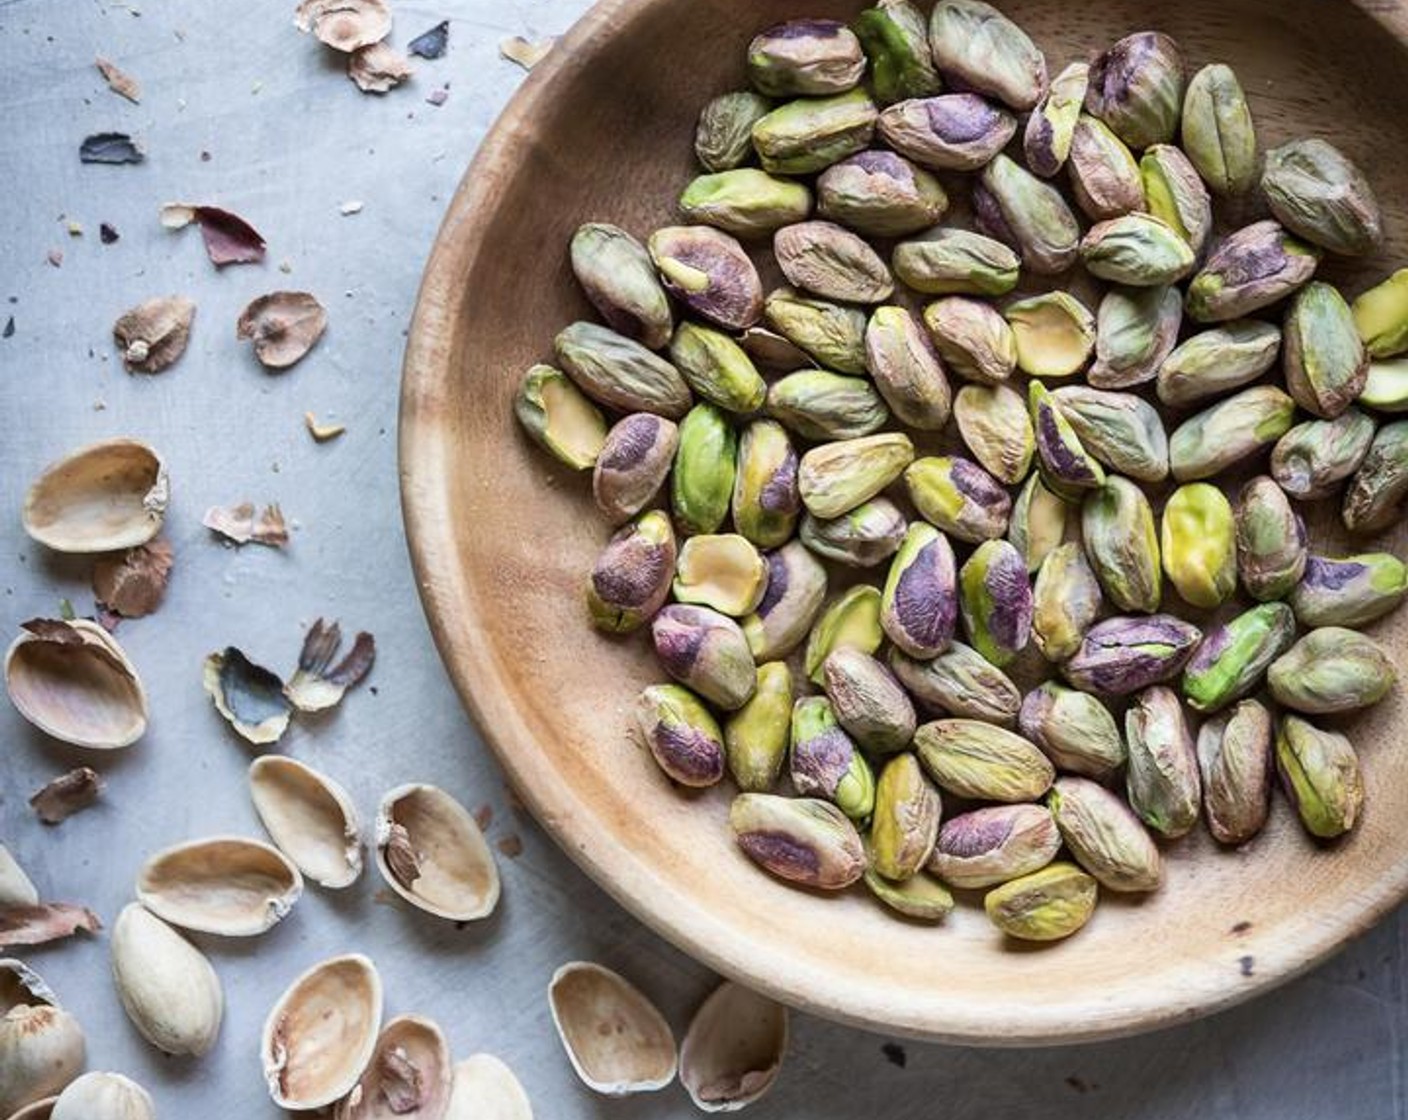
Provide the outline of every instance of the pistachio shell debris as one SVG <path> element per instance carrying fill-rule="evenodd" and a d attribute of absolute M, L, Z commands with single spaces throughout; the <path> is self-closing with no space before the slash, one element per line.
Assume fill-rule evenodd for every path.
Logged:
<path fill-rule="evenodd" d="M 272 743 L 280 739 L 287 728 L 293 708 L 284 693 L 283 681 L 273 671 L 251 661 L 234 646 L 207 655 L 203 665 L 203 685 L 218 711 L 242 738 L 257 745 Z"/>
<path fill-rule="evenodd" d="M 75 1016 L 58 1006 L 52 992 L 38 975 L 16 960 L 0 961 L 0 1113 L 8 1114 L 60 1091 L 80 1073 L 85 1062 L 86 1047 L 84 1034 Z"/>
<path fill-rule="evenodd" d="M 293 861 L 305 878 L 332 890 L 348 886 L 360 876 L 363 862 L 359 817 L 350 795 L 339 783 L 300 761 L 282 755 L 264 755 L 249 765 L 250 794 L 261 821 L 276 846 Z"/>
<path fill-rule="evenodd" d="M 520 1082 L 508 1065 L 492 1054 L 478 1053 L 457 1063 L 454 1067 L 451 1096 L 444 1120 L 532 1120 L 531 1103 Z"/>
<path fill-rule="evenodd" d="M 378 1036 L 371 1059 L 353 1087 L 334 1110 L 334 1120 L 384 1120 L 404 1116 L 417 1120 L 442 1120 L 448 1108 L 451 1095 L 453 1070 L 448 1044 L 440 1027 L 428 1018 L 408 1014 L 395 1017 L 387 1022 Z"/>
<path fill-rule="evenodd" d="M 594 962 L 574 961 L 557 968 L 548 986 L 548 998 L 554 1024 L 574 1070 L 587 1086 L 600 1094 L 615 1097 L 661 1089 L 674 1079 L 677 1066 L 676 1043 L 667 1022 L 651 1001 L 620 974 Z"/>
<path fill-rule="evenodd" d="M 272 845 L 237 836 L 223 836 L 180 843 L 153 854 L 138 872 L 136 891 L 138 900 L 161 919 L 187 930 L 230 936 L 249 936 L 263 933 L 284 917 L 302 894 L 303 880 L 296 866 Z"/>
<path fill-rule="evenodd" d="M 299 291 L 275 291 L 257 297 L 244 308 L 236 324 L 236 339 L 252 342 L 255 355 L 266 368 L 278 370 L 289 368 L 303 358 L 321 338 L 327 326 L 327 311 L 311 293 Z"/>
<path fill-rule="evenodd" d="M 194 302 L 184 296 L 174 295 L 147 300 L 126 312 L 114 323 L 113 332 L 124 367 L 129 371 L 153 374 L 161 372 L 176 362 L 185 351 L 196 308 Z"/>
<path fill-rule="evenodd" d="M 499 899 L 500 883 L 496 862 L 474 818 L 460 803 L 438 787 L 420 782 L 398 786 L 383 797 L 374 823 L 377 868 L 395 892 L 422 911 L 455 921 L 477 920 L 491 914 Z"/>
<path fill-rule="evenodd" d="M 301 0 L 295 15 L 295 25 L 300 31 L 313 33 L 320 41 L 337 50 L 349 53 L 382 40 L 389 34 L 392 24 L 391 12 L 384 0 Z"/>
<path fill-rule="evenodd" d="M 22 517 L 25 530 L 31 538 L 56 551 L 70 553 L 108 552 L 144 544 L 160 532 L 169 498 L 169 485 L 164 461 L 152 447 L 134 439 L 111 439 L 82 447 L 47 467 L 26 493 Z"/>
<path fill-rule="evenodd" d="M 789 1023 L 787 1008 L 736 983 L 726 982 L 708 996 L 691 1021 L 681 1045 L 679 1064 L 680 1080 L 695 1106 L 703 1112 L 729 1112 L 738 1110 L 762 1097 L 776 1081 L 788 1047 Z"/>

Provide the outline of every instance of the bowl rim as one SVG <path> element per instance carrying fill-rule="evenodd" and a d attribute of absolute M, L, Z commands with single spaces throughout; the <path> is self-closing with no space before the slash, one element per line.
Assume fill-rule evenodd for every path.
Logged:
<path fill-rule="evenodd" d="M 1256 971 L 1242 983 L 1163 987 L 1157 997 L 1113 1003 L 1099 994 L 1061 1004 L 1058 1015 L 1042 1014 L 1039 1025 L 1013 1001 L 982 1002 L 931 996 L 904 1006 L 853 984 L 837 988 L 831 978 L 779 952 L 749 957 L 731 927 L 652 869 L 650 862 L 592 825 L 593 810 L 544 763 L 525 724 L 505 696 L 493 649 L 476 628 L 452 624 L 452 613 L 466 583 L 451 527 L 455 516 L 443 478 L 453 458 L 450 433 L 437 416 L 444 408 L 440 388 L 452 375 L 449 340 L 464 297 L 460 293 L 480 250 L 479 230 L 531 136 L 529 123 L 559 77 L 589 64 L 593 43 L 613 34 L 648 7 L 675 0 L 597 0 L 531 71 L 486 133 L 446 209 L 422 275 L 405 348 L 398 420 L 398 462 L 403 520 L 417 590 L 439 656 L 477 730 L 538 822 L 570 858 L 625 909 L 676 947 L 720 974 L 803 1011 L 869 1031 L 949 1044 L 998 1047 L 1064 1045 L 1124 1037 L 1185 1023 L 1250 1000 L 1312 969 L 1373 927 L 1408 894 L 1408 860 L 1397 877 L 1385 876 L 1361 895 L 1362 905 L 1350 920 L 1308 921 L 1258 954 Z M 1408 3 L 1348 0 L 1402 44 L 1408 43 Z"/>

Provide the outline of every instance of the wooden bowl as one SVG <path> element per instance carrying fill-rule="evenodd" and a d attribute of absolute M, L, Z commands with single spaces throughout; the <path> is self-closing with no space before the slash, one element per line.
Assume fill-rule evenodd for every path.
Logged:
<path fill-rule="evenodd" d="M 591 314 L 568 269 L 566 243 L 580 221 L 609 220 L 643 235 L 673 220 L 673 201 L 691 174 L 694 118 L 707 97 L 742 84 L 744 46 L 756 29 L 794 15 L 853 17 L 860 0 L 606 0 L 591 11 L 533 73 L 487 137 L 451 204 L 427 267 L 405 359 L 400 436 L 405 519 L 422 597 L 443 659 L 478 726 L 538 819 L 581 866 L 643 921 L 712 968 L 798 1007 L 869 1028 L 953 1042 L 1010 1045 L 1105 1038 L 1188 1020 L 1247 998 L 1312 966 L 1381 917 L 1408 889 L 1408 772 L 1401 758 L 1405 706 L 1401 692 L 1349 726 L 1363 757 L 1369 800 L 1359 829 L 1339 845 L 1310 843 L 1280 797 L 1267 831 L 1244 851 L 1219 851 L 1203 830 L 1168 849 L 1167 886 L 1143 901 L 1106 895 L 1089 927 L 1065 943 L 1029 950 L 1005 941 L 970 904 L 935 929 L 894 919 L 860 889 L 826 898 L 774 882 L 737 852 L 726 827 L 727 785 L 693 796 L 672 787 L 630 734 L 632 700 L 643 685 L 663 679 L 644 638 L 613 642 L 588 626 L 582 599 L 584 578 L 609 531 L 593 509 L 588 478 L 559 468 L 521 435 L 510 406 L 522 370 L 551 356 L 551 339 L 563 325 Z M 1384 0 L 1183 0 L 1152 9 L 1138 0 L 1107 0 L 1085 5 L 1009 0 L 1003 6 L 1032 33 L 1055 67 L 1096 52 L 1119 35 L 1152 25 L 1177 37 L 1192 67 L 1217 58 L 1235 66 L 1249 92 L 1263 148 L 1307 132 L 1330 137 L 1371 173 L 1394 245 L 1408 243 L 1408 83 L 1403 83 L 1408 18 Z M 1390 253 L 1326 271 L 1353 293 L 1404 261 Z M 1406 612 L 1375 629 L 1400 657 L 1408 627 Z"/>

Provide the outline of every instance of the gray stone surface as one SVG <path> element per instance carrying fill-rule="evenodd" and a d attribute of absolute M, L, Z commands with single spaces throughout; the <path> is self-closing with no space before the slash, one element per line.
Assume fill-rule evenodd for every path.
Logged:
<path fill-rule="evenodd" d="M 680 1028 L 713 979 L 620 910 L 510 805 L 496 767 L 465 718 L 430 644 L 407 561 L 398 506 L 394 435 L 400 355 L 421 266 L 446 200 L 485 129 L 523 74 L 496 54 L 501 36 L 559 33 L 585 5 L 580 0 L 399 2 L 396 44 L 449 15 L 453 28 L 449 57 L 420 65 L 414 84 L 378 99 L 359 93 L 315 42 L 294 32 L 285 0 L 227 3 L 82 0 L 6 0 L 0 4 L 0 301 L 0 323 L 13 314 L 14 335 L 0 340 L 2 627 L 6 641 L 23 618 L 56 613 L 61 596 L 89 611 L 88 563 L 48 555 L 21 536 L 17 514 L 26 482 L 46 461 L 87 440 L 124 433 L 148 438 L 168 456 L 175 494 L 169 525 L 178 565 L 163 610 L 118 631 L 150 687 L 152 730 L 123 755 L 102 759 L 49 742 L 0 705 L 0 834 L 49 896 L 85 902 L 112 921 L 145 854 L 168 843 L 211 832 L 259 833 L 243 784 L 250 753 L 220 722 L 201 691 L 199 665 L 206 652 L 229 643 L 282 670 L 291 667 L 304 625 L 321 614 L 376 632 L 380 657 L 371 681 L 328 718 L 294 727 L 286 749 L 345 781 L 367 813 L 382 790 L 408 779 L 434 779 L 470 804 L 494 807 L 491 841 L 522 837 L 522 855 L 503 860 L 504 900 L 494 920 L 465 931 L 379 902 L 375 873 L 341 894 L 310 890 L 291 917 L 265 937 L 245 942 L 200 938 L 224 980 L 229 1008 L 217 1049 L 201 1062 L 166 1059 L 146 1047 L 125 1020 L 108 978 L 104 937 L 29 954 L 88 1029 L 91 1067 L 124 1070 L 152 1088 L 163 1117 L 272 1117 L 255 1056 L 259 1025 L 276 992 L 311 961 L 354 947 L 374 955 L 386 982 L 388 1012 L 422 1011 L 443 1023 L 458 1054 L 492 1049 L 516 1067 L 542 1118 L 686 1116 L 679 1088 L 622 1103 L 595 1099 L 575 1082 L 548 1021 L 543 988 L 554 966 L 569 958 L 596 958 L 632 975 Z M 906 1043 L 887 1058 L 884 1039 L 799 1015 L 783 1080 L 755 1117 L 1247 1118 L 1404 1117 L 1403 923 L 1396 917 L 1311 975 L 1245 1008 L 1148 1038 L 1055 1051 L 976 1051 Z M 300 367 L 267 376 L 233 337 L 234 319 L 249 297 L 280 286 L 312 289 L 330 308 L 327 338 Z M 116 363 L 109 332 L 116 315 L 140 299 L 184 291 L 200 304 L 189 353 L 161 377 L 128 377 Z M 157 224 L 157 206 L 172 199 L 221 203 L 249 218 L 269 240 L 267 264 L 214 270 L 194 230 L 171 234 Z M 287 552 L 222 547 L 199 524 L 205 507 L 245 499 L 280 502 L 298 528 Z M 109 790 L 101 806 L 51 830 L 33 819 L 24 798 L 55 772 L 89 761 L 103 769 Z M 87 132 L 118 128 L 140 135 L 150 154 L 141 167 L 81 166 L 76 147 Z M 106 90 L 91 63 L 100 52 L 142 79 L 144 100 L 132 106 Z M 302 426 L 304 411 L 349 425 L 341 440 L 317 447 Z M 99 221 L 119 229 L 119 243 L 99 244 Z M 448 81 L 448 101 L 434 108 L 425 95 Z"/>

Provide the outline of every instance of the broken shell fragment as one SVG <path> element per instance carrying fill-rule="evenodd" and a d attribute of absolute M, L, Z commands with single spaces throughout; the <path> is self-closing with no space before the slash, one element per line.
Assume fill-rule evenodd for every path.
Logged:
<path fill-rule="evenodd" d="M 393 789 L 382 798 L 375 821 L 376 863 L 387 883 L 404 899 L 425 912 L 456 921 L 469 921 L 487 917 L 497 905 L 500 892 L 499 874 L 494 858 L 475 820 L 461 804 L 437 786 L 413 782 Z"/>
<path fill-rule="evenodd" d="M 96 803 L 104 787 L 103 779 L 91 767 L 80 767 L 54 778 L 28 799 L 40 820 L 47 824 L 58 824 L 74 814 Z"/>
<path fill-rule="evenodd" d="M 174 559 L 172 547 L 166 539 L 159 538 L 121 553 L 103 555 L 94 562 L 92 585 L 97 600 L 111 611 L 125 618 L 143 617 L 154 612 L 162 602 Z"/>
<path fill-rule="evenodd" d="M 185 351 L 196 307 L 193 301 L 183 296 L 175 295 L 147 300 L 123 314 L 114 324 L 113 332 L 124 367 L 128 372 L 159 373 L 175 363 Z"/>
<path fill-rule="evenodd" d="M 662 1014 L 641 991 L 616 972 L 594 962 L 574 961 L 557 968 L 548 986 L 548 998 L 554 1025 L 575 1072 L 590 1089 L 607 1096 L 618 1097 L 661 1089 L 674 1079 L 677 1066 L 675 1038 Z"/>
<path fill-rule="evenodd" d="M 147 699 L 135 667 L 115 639 L 95 623 L 82 619 L 69 621 L 36 619 L 22 624 L 22 632 L 9 647 L 5 663 L 5 680 L 10 699 L 22 716 L 42 731 L 62 741 L 94 749 L 115 749 L 128 746 L 142 736 L 147 726 Z"/>
<path fill-rule="evenodd" d="M 137 899 L 161 919 L 187 930 L 229 936 L 253 936 L 267 931 L 287 914 L 303 892 L 303 879 L 295 865 L 273 846 L 244 837 L 223 836 L 180 843 L 152 855 L 139 870 L 136 886 Z"/>
<path fill-rule="evenodd" d="M 300 652 L 298 667 L 284 688 L 284 695 L 299 712 L 320 712 L 334 707 L 341 701 L 347 690 L 361 681 L 371 669 L 375 658 L 375 641 L 371 634 L 364 631 L 358 632 L 346 656 L 333 665 L 341 646 L 341 629 L 336 621 L 329 624 L 319 617 L 309 629 Z"/>
<path fill-rule="evenodd" d="M 450 1101 L 443 1120 L 532 1120 L 531 1103 L 522 1085 L 511 1069 L 500 1059 L 488 1053 L 478 1053 L 457 1063 L 454 1068 Z"/>
<path fill-rule="evenodd" d="M 254 352 L 261 364 L 270 369 L 283 370 L 295 364 L 309 352 L 322 336 L 327 326 L 327 315 L 323 306 L 311 293 L 296 291 L 274 291 L 258 297 L 249 303 L 241 313 L 236 326 L 236 338 L 243 341 L 252 341 Z"/>
<path fill-rule="evenodd" d="M 11 905 L 0 909 L 0 947 L 40 945 L 72 936 L 80 932 L 97 933 L 103 926 L 94 911 L 80 905 L 60 902 L 44 902 L 36 905 Z"/>
<path fill-rule="evenodd" d="M 27 491 L 21 518 L 29 537 L 58 552 L 73 553 L 108 552 L 142 545 L 159 533 L 169 499 L 169 485 L 164 461 L 152 447 L 134 439 L 113 439 L 86 445 L 48 466 Z"/>
<path fill-rule="evenodd" d="M 74 1080 L 56 1099 L 50 1114 L 51 1120 L 156 1120 L 156 1109 L 148 1092 L 135 1082 L 121 1074 L 109 1072 L 89 1072 Z"/>
<path fill-rule="evenodd" d="M 0 843 L 0 908 L 25 907 L 36 907 L 39 902 L 38 890 L 23 869 L 4 845 Z M 3 981 L 3 970 L 0 970 L 0 981 Z M 4 987 L 0 983 L 0 991 Z"/>
<path fill-rule="evenodd" d="M 347 61 L 348 76 L 364 93 L 385 93 L 410 78 L 414 71 L 405 55 L 384 42 L 378 42 L 352 52 Z"/>
<path fill-rule="evenodd" d="M 348 886 L 359 877 L 363 864 L 359 818 L 351 797 L 339 783 L 297 760 L 281 755 L 266 755 L 256 759 L 249 768 L 250 793 L 258 816 L 276 846 L 293 861 L 305 878 L 332 890 Z"/>
<path fill-rule="evenodd" d="M 218 711 L 242 738 L 257 745 L 276 742 L 286 731 L 293 708 L 285 694 L 282 680 L 272 671 L 251 661 L 234 646 L 207 655 L 203 667 L 203 685 Z"/>
<path fill-rule="evenodd" d="M 320 41 L 337 50 L 349 53 L 378 42 L 389 34 L 392 26 L 392 15 L 384 0 L 301 0 L 295 15 L 295 25 L 300 31 L 313 33 Z"/>
<path fill-rule="evenodd" d="M 320 1109 L 341 1099 L 353 1088 L 371 1058 L 376 1045 L 382 1009 L 382 985 L 372 960 L 357 953 L 321 961 L 295 979 L 271 1009 L 262 1032 L 261 1055 L 264 1077 L 274 1103 L 288 1110 Z"/>
<path fill-rule="evenodd" d="M 285 546 L 289 539 L 286 523 L 278 504 L 268 504 L 257 515 L 254 503 L 246 501 L 231 507 L 209 507 L 202 520 L 202 525 L 237 545 L 253 542 L 275 548 Z"/>
<path fill-rule="evenodd" d="M 86 1046 L 83 1031 L 74 1016 L 54 1004 L 52 993 L 39 977 L 17 961 L 0 961 L 0 993 L 5 997 L 0 1006 L 0 1082 L 0 1113 L 5 1115 L 60 1091 L 80 1073 L 85 1061 Z"/>
<path fill-rule="evenodd" d="M 789 1024 L 787 1008 L 736 983 L 726 981 L 705 1000 L 692 1020 L 681 1045 L 679 1065 L 680 1080 L 696 1107 L 705 1112 L 735 1112 L 759 1099 L 773 1086 L 788 1048 Z"/>
<path fill-rule="evenodd" d="M 393 1117 L 406 1116 L 419 1120 L 442 1120 L 448 1107 L 452 1089 L 452 1062 L 448 1045 L 441 1028 L 431 1020 L 417 1015 L 400 1015 L 388 1021 L 379 1034 L 371 1059 L 351 1090 L 333 1111 L 334 1120 L 388 1120 Z"/>
<path fill-rule="evenodd" d="M 190 942 L 139 903 L 130 903 L 122 910 L 111 932 L 111 964 L 114 981 L 125 1011 L 140 1034 L 155 1047 L 167 1054 L 199 1056 L 209 1052 L 219 1034 L 224 1005 L 221 984 L 209 960 Z"/>

